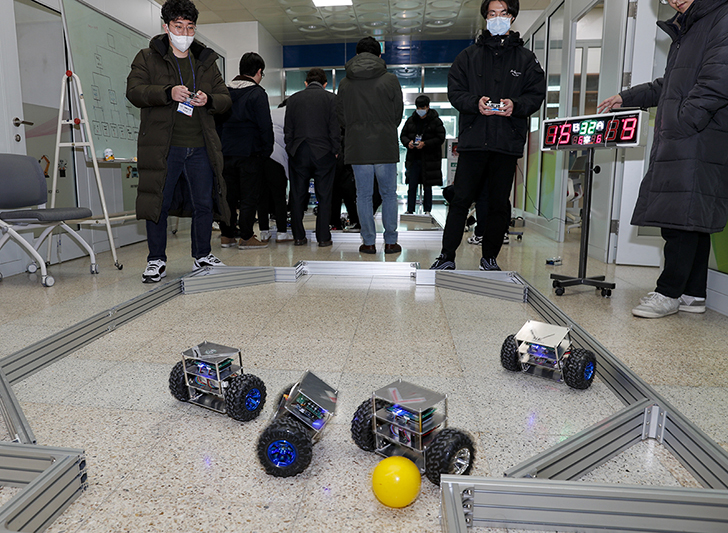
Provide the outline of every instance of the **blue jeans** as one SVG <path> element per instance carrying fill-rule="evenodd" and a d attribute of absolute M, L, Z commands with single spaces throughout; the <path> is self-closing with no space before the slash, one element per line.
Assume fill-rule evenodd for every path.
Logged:
<path fill-rule="evenodd" d="M 364 245 L 374 245 L 376 240 L 376 230 L 374 220 L 372 199 L 375 175 L 377 180 L 379 190 L 382 200 L 382 220 L 384 228 L 384 244 L 393 244 L 397 243 L 398 212 L 396 190 L 396 163 L 388 164 L 362 165 L 352 165 L 355 176 L 357 192 L 357 209 L 361 227 L 361 236 Z"/>
<path fill-rule="evenodd" d="M 158 224 L 147 219 L 146 225 L 149 254 L 147 260 L 166 260 L 167 226 L 168 213 L 172 203 L 178 183 L 186 188 L 182 195 L 186 202 L 190 202 L 192 210 L 191 241 L 192 256 L 196 259 L 207 256 L 211 251 L 211 237 L 213 218 L 213 196 L 214 174 L 205 147 L 189 148 L 171 146 L 169 150 L 167 161 L 167 173 L 163 189 L 162 205 Z"/>

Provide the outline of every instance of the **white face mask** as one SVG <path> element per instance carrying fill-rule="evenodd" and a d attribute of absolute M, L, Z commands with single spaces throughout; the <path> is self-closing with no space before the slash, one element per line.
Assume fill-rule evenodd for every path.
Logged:
<path fill-rule="evenodd" d="M 428 110 L 426 109 L 416 109 L 417 114 L 421 117 L 424 117 L 427 113 Z"/>
<path fill-rule="evenodd" d="M 505 35 L 509 31 L 511 23 L 511 17 L 495 17 L 487 20 L 487 30 L 493 35 Z"/>
<path fill-rule="evenodd" d="M 194 36 L 179 36 L 169 31 L 168 34 L 172 45 L 182 53 L 186 52 L 190 47 L 194 40 Z"/>

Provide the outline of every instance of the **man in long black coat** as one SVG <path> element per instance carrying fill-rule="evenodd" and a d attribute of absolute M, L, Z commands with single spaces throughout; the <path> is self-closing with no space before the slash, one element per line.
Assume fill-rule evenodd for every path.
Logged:
<path fill-rule="evenodd" d="M 665 265 L 654 292 L 650 292 L 632 311 L 636 317 L 659 318 L 683 311 L 697 313 L 705 312 L 708 264 L 710 252 L 710 234 L 722 231 L 728 219 L 728 54 L 728 0 L 670 0 L 670 5 L 679 12 L 671 19 L 657 24 L 673 39 L 664 76 L 654 81 L 633 87 L 603 101 L 598 109 L 603 111 L 624 106 L 643 108 L 657 106 L 654 138 L 647 172 L 642 182 L 632 221 L 632 225 L 660 227 L 664 242 Z"/>

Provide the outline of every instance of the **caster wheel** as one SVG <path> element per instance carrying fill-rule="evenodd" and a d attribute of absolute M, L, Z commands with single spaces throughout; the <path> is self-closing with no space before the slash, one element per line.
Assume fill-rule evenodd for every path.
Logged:
<path fill-rule="evenodd" d="M 522 242 L 522 235 L 517 235 L 516 238 L 516 240 L 520 242 L 521 240 Z"/>
<path fill-rule="evenodd" d="M 41 281 L 42 285 L 46 287 L 50 287 L 54 285 L 55 281 L 53 277 L 49 275 L 42 277 Z"/>
<path fill-rule="evenodd" d="M 118 270 L 122 270 L 123 268 L 123 264 L 121 264 L 117 262 L 116 261 L 115 266 L 116 266 Z"/>
<path fill-rule="evenodd" d="M 555 289 L 560 287 L 561 285 L 559 281 L 558 280 L 554 280 L 552 283 L 552 287 L 555 288 Z"/>
<path fill-rule="evenodd" d="M 38 265 L 34 262 L 32 262 L 27 265 L 26 270 L 29 273 L 34 273 L 38 271 Z"/>
<path fill-rule="evenodd" d="M 564 294 L 565 290 L 563 287 L 559 287 L 555 288 L 555 293 L 557 296 L 561 296 Z"/>
<path fill-rule="evenodd" d="M 602 289 L 601 292 L 601 296 L 605 298 L 607 298 L 611 296 L 611 289 Z"/>
<path fill-rule="evenodd" d="M 0 281 L 2 281 L 3 277 L 2 273 L 0 273 Z"/>
<path fill-rule="evenodd" d="M 99 268 L 97 263 L 92 263 L 90 266 L 90 272 L 92 275 L 100 273 L 99 272 Z"/>

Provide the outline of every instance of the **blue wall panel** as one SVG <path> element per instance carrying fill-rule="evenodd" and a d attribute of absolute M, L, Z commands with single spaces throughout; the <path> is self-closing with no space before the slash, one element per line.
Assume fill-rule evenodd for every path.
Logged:
<path fill-rule="evenodd" d="M 388 65 L 425 64 L 450 64 L 461 50 L 472 44 L 473 40 L 439 40 L 437 41 L 386 41 L 385 46 L 385 51 L 382 57 Z M 342 66 L 355 55 L 356 43 L 342 43 L 283 46 L 283 68 L 338 67 Z"/>

